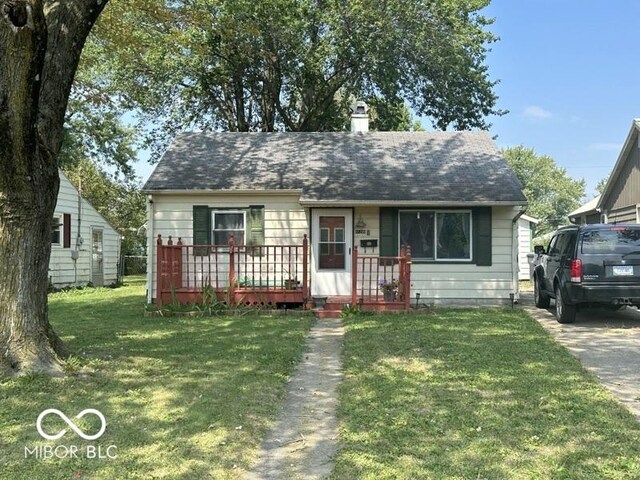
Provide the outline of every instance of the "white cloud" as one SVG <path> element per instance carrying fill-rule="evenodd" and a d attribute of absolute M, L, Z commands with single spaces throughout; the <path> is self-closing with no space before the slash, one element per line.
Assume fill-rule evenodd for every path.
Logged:
<path fill-rule="evenodd" d="M 588 146 L 588 150 L 603 151 L 612 152 L 616 152 L 620 151 L 622 147 L 619 143 L 613 143 L 601 142 L 599 143 L 593 143 Z"/>
<path fill-rule="evenodd" d="M 552 113 L 539 106 L 533 105 L 525 108 L 522 114 L 524 117 L 534 119 L 546 119 L 552 117 Z"/>

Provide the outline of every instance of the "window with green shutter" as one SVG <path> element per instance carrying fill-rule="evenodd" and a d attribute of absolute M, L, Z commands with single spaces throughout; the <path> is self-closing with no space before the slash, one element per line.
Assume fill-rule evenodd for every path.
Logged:
<path fill-rule="evenodd" d="M 247 208 L 240 208 L 228 209 L 211 207 L 207 205 L 193 205 L 193 232 L 194 256 L 205 256 L 209 254 L 209 249 L 203 245 L 211 245 L 215 244 L 224 245 L 228 242 L 230 235 L 233 235 L 238 245 L 245 245 L 255 247 L 248 250 L 249 255 L 259 256 L 263 255 L 263 248 L 254 248 L 265 244 L 265 235 L 264 205 L 252 205 Z"/>
<path fill-rule="evenodd" d="M 479 266 L 492 266 L 492 211 L 491 207 L 478 207 L 473 210 L 474 231 L 475 255 L 474 254 L 475 263 Z"/>
<path fill-rule="evenodd" d="M 263 256 L 263 249 L 259 247 L 265 244 L 265 225 L 264 206 L 251 205 L 247 211 L 247 245 L 253 247 L 248 249 L 247 253 L 254 256 Z"/>
<path fill-rule="evenodd" d="M 211 218 L 209 206 L 195 205 L 193 207 L 193 245 L 211 245 Z M 209 254 L 209 248 L 204 246 L 194 248 L 194 255 L 199 256 L 205 256 Z"/>
<path fill-rule="evenodd" d="M 380 226 L 380 256 L 396 256 L 399 254 L 398 239 L 398 208 L 381 207 L 379 212 Z"/>

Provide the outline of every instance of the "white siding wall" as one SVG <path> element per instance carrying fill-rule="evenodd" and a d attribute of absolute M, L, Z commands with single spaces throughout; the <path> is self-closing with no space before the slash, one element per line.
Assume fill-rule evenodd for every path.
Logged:
<path fill-rule="evenodd" d="M 92 280 L 92 273 L 91 269 L 92 255 L 91 234 L 92 228 L 103 229 L 103 249 L 104 285 L 109 285 L 117 281 L 117 268 L 120 252 L 120 236 L 89 202 L 81 198 L 79 213 L 78 202 L 79 196 L 78 192 L 64 174 L 60 171 L 60 187 L 54 215 L 71 214 L 71 248 L 63 248 L 64 230 L 62 224 L 60 228 L 60 245 L 52 245 L 51 256 L 49 266 L 49 276 L 53 285 L 59 287 L 74 285 L 84 285 Z M 78 214 L 81 218 L 80 236 L 83 240 L 82 245 L 78 245 Z M 75 262 L 71 256 L 74 250 L 78 250 L 78 258 Z"/>
<path fill-rule="evenodd" d="M 510 207 L 494 207 L 492 211 L 492 266 L 478 266 L 474 264 L 454 264 L 450 263 L 444 264 L 433 263 L 425 264 L 412 263 L 412 298 L 419 292 L 421 296 L 420 301 L 431 304 L 481 304 L 486 303 L 491 304 L 509 302 L 509 295 L 513 290 L 512 282 L 513 276 L 512 246 L 513 237 L 512 220 L 515 213 L 514 209 Z"/>
<path fill-rule="evenodd" d="M 376 207 L 356 207 L 354 210 L 354 217 L 353 221 L 355 230 L 358 230 L 357 224 L 361 219 L 367 226 L 363 229 L 367 231 L 366 233 L 356 233 L 354 236 L 355 246 L 358 247 L 359 255 L 363 256 L 372 255 L 372 256 L 379 255 L 379 209 Z M 371 240 L 369 239 L 378 240 L 378 247 L 374 248 L 360 248 L 360 240 Z"/>
<path fill-rule="evenodd" d="M 161 234 L 165 244 L 170 234 L 176 242 L 180 236 L 184 244 L 191 245 L 193 241 L 192 223 L 193 205 L 205 205 L 224 208 L 246 208 L 250 205 L 265 205 L 265 244 L 270 245 L 301 244 L 303 235 L 309 233 L 309 212 L 299 205 L 297 196 L 293 195 L 221 195 L 217 194 L 191 195 L 162 194 L 153 196 L 153 218 L 148 231 L 149 253 L 148 284 L 152 286 L 148 294 L 148 302 L 155 298 L 156 276 L 156 235 Z M 412 298 L 419 292 L 422 300 L 427 303 L 468 303 L 475 304 L 508 302 L 513 288 L 514 265 L 513 256 L 513 218 L 516 211 L 511 207 L 494 207 L 492 214 L 492 266 L 480 267 L 474 264 L 433 263 L 412 265 Z M 379 239 L 379 215 L 377 207 L 355 207 L 354 212 L 354 227 L 361 216 L 369 233 L 355 235 L 355 245 L 359 246 L 361 239 Z M 377 255 L 380 249 L 360 249 L 360 255 Z"/>
<path fill-rule="evenodd" d="M 231 195 L 227 194 L 185 195 L 162 194 L 153 196 L 153 202 L 151 206 L 153 213 L 152 227 L 148 229 L 148 249 L 149 255 L 148 282 L 152 287 L 148 293 L 148 302 L 155 298 L 156 279 L 156 241 L 158 234 L 162 235 L 165 245 L 170 234 L 176 243 L 180 236 L 184 244 L 193 245 L 193 205 L 207 205 L 212 208 L 246 208 L 250 205 L 265 205 L 265 245 L 301 245 L 304 234 L 308 234 L 308 213 L 299 203 L 299 197 L 295 195 Z"/>
<path fill-rule="evenodd" d="M 531 223 L 527 220 L 520 218 L 518 221 L 518 264 L 519 268 L 518 275 L 519 280 L 528 280 L 530 279 L 528 258 L 527 260 L 527 254 L 532 252 L 531 239 Z"/>

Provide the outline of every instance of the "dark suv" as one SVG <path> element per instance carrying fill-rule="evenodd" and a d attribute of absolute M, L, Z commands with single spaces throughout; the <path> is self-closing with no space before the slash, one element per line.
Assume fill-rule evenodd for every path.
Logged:
<path fill-rule="evenodd" d="M 574 323 L 577 308 L 597 306 L 614 310 L 629 304 L 640 308 L 640 225 L 622 224 L 597 224 L 592 225 L 564 227 L 555 232 L 546 251 L 542 246 L 536 246 L 533 273 L 535 303 L 537 307 L 548 308 L 551 298 L 556 298 L 556 317 L 559 323 Z"/>

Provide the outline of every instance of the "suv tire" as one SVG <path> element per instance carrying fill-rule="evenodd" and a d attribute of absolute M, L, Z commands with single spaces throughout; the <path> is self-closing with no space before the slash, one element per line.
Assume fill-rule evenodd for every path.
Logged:
<path fill-rule="evenodd" d="M 535 306 L 539 308 L 548 308 L 550 304 L 550 297 L 544 292 L 543 292 L 537 274 L 534 278 L 534 296 Z"/>
<path fill-rule="evenodd" d="M 576 305 L 567 305 L 562 296 L 560 285 L 556 285 L 555 289 L 556 309 L 556 318 L 559 323 L 564 324 L 572 323 L 575 321 L 576 313 Z"/>

